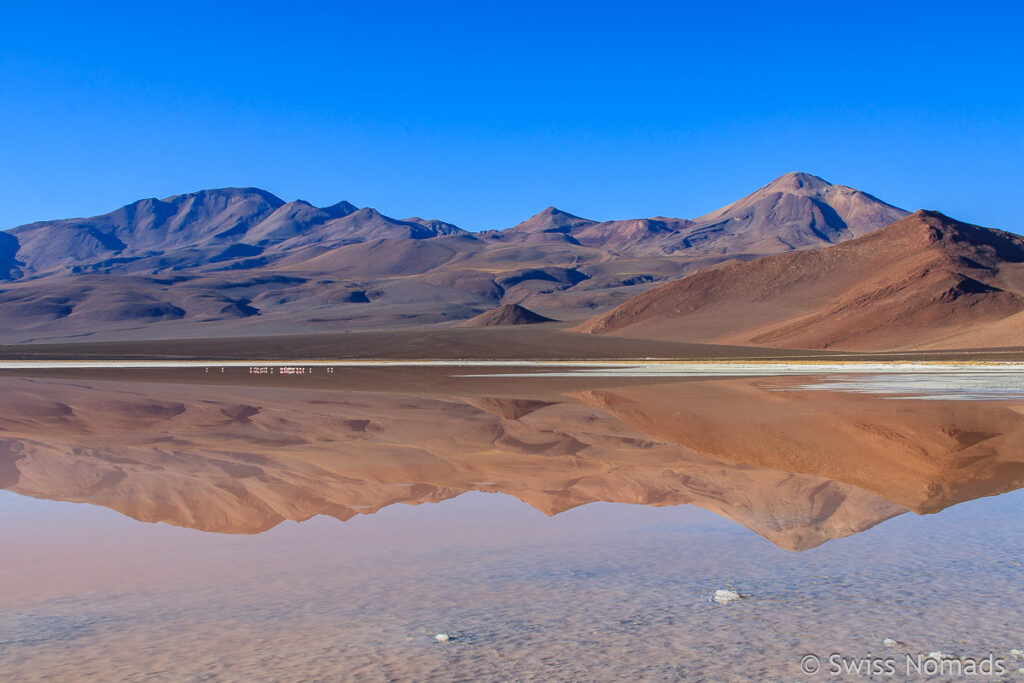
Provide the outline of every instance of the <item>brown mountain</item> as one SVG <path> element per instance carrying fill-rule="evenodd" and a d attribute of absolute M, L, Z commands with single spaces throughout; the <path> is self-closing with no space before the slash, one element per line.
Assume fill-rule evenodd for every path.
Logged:
<path fill-rule="evenodd" d="M 1024 338 L 1024 237 L 959 222 L 936 212 L 920 211 L 885 228 L 841 244 L 814 251 L 779 255 L 710 269 L 651 290 L 578 326 L 576 331 L 656 339 L 751 344 L 777 347 L 873 350 L 920 348 L 961 348 L 991 346 L 1019 346 Z"/>
<path fill-rule="evenodd" d="M 459 324 L 466 327 L 481 327 L 515 325 L 534 324 L 554 321 L 517 304 L 505 304 Z"/>
<path fill-rule="evenodd" d="M 659 217 L 597 222 L 550 207 L 511 229 L 471 233 L 443 221 L 416 217 L 401 220 L 345 202 L 319 208 L 301 200 L 288 202 L 256 188 L 230 188 L 138 201 L 99 217 L 35 222 L 0 234 L 0 342 L 55 340 L 140 339 L 280 334 L 441 324 L 464 320 L 504 304 L 517 303 L 549 318 L 579 320 L 613 307 L 654 286 L 723 261 L 819 247 L 875 230 L 906 213 L 863 193 L 804 174 L 787 174 L 739 202 L 695 220 Z"/>

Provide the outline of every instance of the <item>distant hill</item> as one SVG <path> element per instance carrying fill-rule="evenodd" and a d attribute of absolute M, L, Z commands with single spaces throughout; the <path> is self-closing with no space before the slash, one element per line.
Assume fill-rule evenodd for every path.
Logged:
<path fill-rule="evenodd" d="M 667 340 L 753 344 L 786 348 L 880 350 L 918 348 L 963 348 L 989 346 L 1020 346 L 1024 341 L 1024 237 L 959 222 L 936 212 L 920 211 L 883 229 L 834 246 L 813 251 L 784 254 L 710 269 L 650 290 L 576 327 L 581 332 Z"/>
<path fill-rule="evenodd" d="M 864 193 L 802 173 L 790 173 L 725 208 L 694 220 L 659 217 L 596 222 L 550 207 L 510 229 L 472 233 L 439 219 L 398 219 L 344 201 L 320 208 L 301 200 L 288 202 L 257 188 L 226 188 L 138 201 L 101 216 L 36 222 L 0 234 L 0 341 L 137 339 L 280 334 L 458 323 L 505 304 L 519 304 L 549 319 L 580 320 L 611 308 L 654 286 L 731 259 L 748 260 L 771 254 L 818 248 L 865 234 L 902 217 L 907 213 Z"/>
<path fill-rule="evenodd" d="M 552 319 L 538 314 L 517 304 L 506 304 L 474 317 L 459 325 L 467 327 L 478 327 L 535 324 L 554 321 Z"/>

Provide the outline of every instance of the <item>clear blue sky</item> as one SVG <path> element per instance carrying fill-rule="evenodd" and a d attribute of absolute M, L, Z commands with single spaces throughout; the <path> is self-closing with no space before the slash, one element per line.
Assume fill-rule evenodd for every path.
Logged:
<path fill-rule="evenodd" d="M 1024 232 L 1020 206 L 1024 175 L 1024 11 L 1011 2 L 889 2 L 846 3 L 429 3 L 172 3 L 3 3 L 0 19 L 0 228 L 40 219 L 99 214 L 136 199 L 222 186 L 255 186 L 322 205 L 344 199 L 397 216 L 440 217 L 470 229 L 510 226 L 549 204 L 596 219 L 660 215 L 692 217 L 734 200 L 787 171 L 802 170 L 867 191 L 907 209 L 934 208 L 972 222 Z"/>

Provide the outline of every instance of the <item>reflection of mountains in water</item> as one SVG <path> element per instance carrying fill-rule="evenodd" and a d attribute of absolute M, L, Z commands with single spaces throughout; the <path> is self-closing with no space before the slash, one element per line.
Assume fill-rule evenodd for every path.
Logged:
<path fill-rule="evenodd" d="M 429 396 L 129 382 L 0 378 L 0 486 L 27 496 L 104 505 L 137 519 L 219 532 L 257 534 L 282 522 L 325 514 L 344 520 L 396 503 L 437 502 L 471 490 L 510 494 L 550 515 L 593 501 L 657 505 L 694 504 L 736 521 L 785 549 L 799 550 L 862 531 L 904 511 L 934 512 L 961 501 L 1011 490 L 1024 484 L 1024 415 L 1018 405 L 881 399 L 855 394 L 774 391 L 786 379 L 728 380 L 620 388 L 542 399 Z"/>

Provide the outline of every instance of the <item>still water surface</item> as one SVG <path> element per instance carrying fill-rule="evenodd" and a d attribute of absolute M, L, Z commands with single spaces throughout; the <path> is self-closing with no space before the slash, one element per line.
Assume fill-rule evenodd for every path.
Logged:
<path fill-rule="evenodd" d="M 875 393 L 868 377 L 633 378 L 452 378 L 456 369 L 426 376 L 392 372 L 355 379 L 232 375 L 217 384 L 199 376 L 4 376 L 0 386 L 0 680 L 838 680 L 826 673 L 829 655 L 891 657 L 905 679 L 904 657 L 932 653 L 1005 659 L 1005 680 L 1024 679 L 1011 652 L 1024 646 L 1024 496 L 1024 403 L 984 393 L 984 380 L 966 379 L 963 391 L 879 377 Z M 815 677 L 800 672 L 801 658 L 818 655 L 825 668 Z M 710 600 L 717 589 L 736 590 L 743 598 L 725 605 Z"/>

